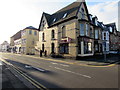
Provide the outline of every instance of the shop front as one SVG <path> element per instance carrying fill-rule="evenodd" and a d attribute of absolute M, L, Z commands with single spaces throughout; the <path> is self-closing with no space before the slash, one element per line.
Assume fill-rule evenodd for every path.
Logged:
<path fill-rule="evenodd" d="M 92 39 L 85 37 L 79 37 L 78 40 L 78 50 L 77 48 L 78 52 L 78 56 L 89 56 L 93 55 L 94 51 L 93 53 L 93 39 Z"/>
<path fill-rule="evenodd" d="M 59 45 L 60 49 L 60 54 L 69 54 L 69 43 L 71 43 L 72 39 L 68 37 L 64 38 L 62 38 Z"/>

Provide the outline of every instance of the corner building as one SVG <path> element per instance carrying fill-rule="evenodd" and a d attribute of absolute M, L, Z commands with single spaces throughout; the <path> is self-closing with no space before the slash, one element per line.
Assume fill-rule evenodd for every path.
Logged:
<path fill-rule="evenodd" d="M 45 50 L 47 51 L 47 55 L 50 55 L 51 53 L 60 54 L 64 56 L 65 57 L 69 57 L 86 56 L 90 56 L 94 54 L 94 47 L 93 49 L 94 41 L 94 31 L 92 23 L 91 25 L 90 15 L 89 15 L 87 7 L 85 2 L 73 2 L 73 3 L 67 6 L 56 12 L 51 15 L 44 12 L 43 12 L 39 27 L 40 32 L 39 33 L 39 41 L 37 44 L 38 46 L 36 47 L 40 50 L 45 51 Z"/>

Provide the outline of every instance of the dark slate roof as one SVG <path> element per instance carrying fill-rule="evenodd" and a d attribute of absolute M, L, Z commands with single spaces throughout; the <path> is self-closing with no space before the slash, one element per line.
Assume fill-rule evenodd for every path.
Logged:
<path fill-rule="evenodd" d="M 24 29 L 29 29 L 38 30 L 38 29 L 32 26 L 29 26 Z"/>
<path fill-rule="evenodd" d="M 105 24 L 105 26 L 110 27 L 112 27 L 113 30 L 118 30 L 116 28 L 116 24 L 114 23 L 108 23 L 110 24 Z"/>
<path fill-rule="evenodd" d="M 77 14 L 80 7 L 82 3 L 84 4 L 87 9 L 86 3 L 84 2 L 73 2 L 73 3 L 59 10 L 51 15 L 44 12 L 43 12 L 42 16 L 41 21 L 42 19 L 44 15 L 46 19 L 49 27 L 60 23 L 73 18 L 77 18 Z M 66 14 L 67 13 L 66 17 L 64 18 L 63 19 L 64 14 Z M 41 23 L 42 22 L 40 21 L 39 29 L 40 29 Z M 53 22 L 53 21 L 55 18 L 56 20 Z M 86 8 L 87 12 L 88 14 L 88 11 Z"/>
<path fill-rule="evenodd" d="M 116 27 L 116 24 L 114 23 L 110 23 L 108 24 L 104 24 L 107 26 Z"/>
<path fill-rule="evenodd" d="M 14 38 L 14 40 L 20 39 L 21 37 L 21 31 L 23 30 L 21 30 L 19 31 L 10 38 Z"/>

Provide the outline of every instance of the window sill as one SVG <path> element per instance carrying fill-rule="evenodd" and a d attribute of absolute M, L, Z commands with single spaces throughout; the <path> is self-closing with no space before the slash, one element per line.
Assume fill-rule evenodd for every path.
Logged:
<path fill-rule="evenodd" d="M 50 39 L 53 40 L 57 40 L 54 38 Z"/>
<path fill-rule="evenodd" d="M 42 40 L 42 42 L 46 42 L 46 40 Z"/>

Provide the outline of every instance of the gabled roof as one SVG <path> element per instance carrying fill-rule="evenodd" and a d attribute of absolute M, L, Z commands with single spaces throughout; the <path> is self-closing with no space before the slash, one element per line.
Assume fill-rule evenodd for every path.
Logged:
<path fill-rule="evenodd" d="M 44 15 L 46 19 L 49 27 L 50 27 L 63 22 L 67 20 L 74 19 L 72 18 L 77 18 L 78 11 L 82 3 L 84 4 L 87 11 L 87 15 L 88 14 L 88 10 L 85 2 L 73 2 L 73 3 L 59 10 L 51 15 L 44 12 L 43 12 L 41 20 L 43 19 L 43 17 Z M 39 29 L 40 31 L 40 28 L 42 21 L 40 21 Z M 65 16 L 63 19 L 64 14 Z"/>

